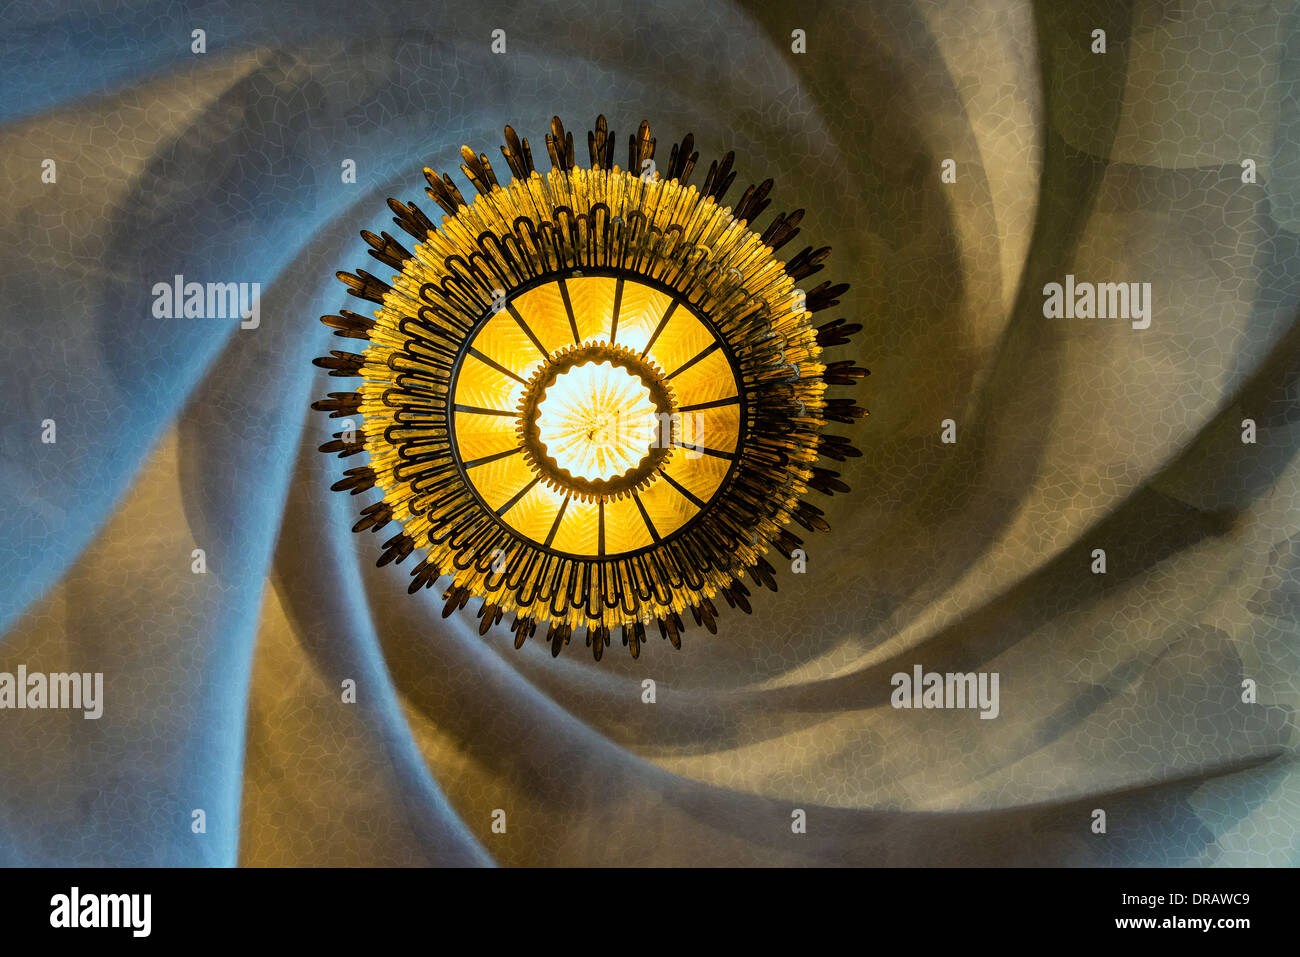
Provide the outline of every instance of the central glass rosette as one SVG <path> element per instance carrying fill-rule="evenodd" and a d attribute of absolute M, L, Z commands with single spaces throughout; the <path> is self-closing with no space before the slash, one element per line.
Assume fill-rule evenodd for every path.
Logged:
<path fill-rule="evenodd" d="M 485 317 L 467 344 L 453 377 L 450 422 L 457 462 L 471 488 L 501 525 L 528 541 L 563 555 L 606 557 L 639 551 L 669 538 L 693 520 L 720 489 L 737 454 L 741 407 L 732 361 L 715 333 L 683 299 L 648 283 L 614 277 L 573 275 L 520 292 Z"/>
<path fill-rule="evenodd" d="M 650 455 L 660 430 L 659 412 L 648 387 L 633 373 L 607 360 L 575 367 L 557 376 L 538 401 L 535 421 L 542 452 L 554 469 L 588 481 L 609 481 L 628 472 Z"/>

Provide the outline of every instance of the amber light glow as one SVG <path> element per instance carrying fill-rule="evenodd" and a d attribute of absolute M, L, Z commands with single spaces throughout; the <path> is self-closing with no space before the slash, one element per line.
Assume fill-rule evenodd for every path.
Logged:
<path fill-rule="evenodd" d="M 750 580 L 776 590 L 775 567 L 763 556 L 772 549 L 787 558 L 805 545 L 789 526 L 826 532 L 822 511 L 802 497 L 848 491 L 836 472 L 817 463 L 861 454 L 826 428 L 867 414 L 847 398 L 831 398 L 828 387 L 851 385 L 867 374 L 850 360 L 826 362 L 823 351 L 843 344 L 861 327 L 838 318 L 814 327 L 812 314 L 835 306 L 846 285 L 807 282 L 830 250 L 806 247 L 782 263 L 775 253 L 799 233 L 804 210 L 779 214 L 761 231 L 754 223 L 767 207 L 771 180 L 746 188 L 733 207 L 722 204 L 735 176 L 732 153 L 711 164 L 699 188 L 689 183 L 700 156 L 689 133 L 655 169 L 656 141 L 645 122 L 629 139 L 626 169 L 614 165 L 614 138 L 602 115 L 587 136 L 590 169 L 576 165 L 574 138 L 556 117 L 545 140 L 552 169 L 538 172 L 529 143 L 508 126 L 501 152 L 514 178 L 502 184 L 486 155 L 464 147 L 461 170 L 478 193 L 468 202 L 450 176 L 425 169 L 429 196 L 445 214 L 438 225 L 415 204 L 389 199 L 396 224 L 417 241 L 412 252 L 387 233 L 362 232 L 373 258 L 396 271 L 390 284 L 365 271 L 338 274 L 354 296 L 376 305 L 371 317 L 348 311 L 322 318 L 339 336 L 366 343 L 362 354 L 337 351 L 315 362 L 335 375 L 362 379 L 355 392 L 334 392 L 313 407 L 364 424 L 337 434 L 321 451 L 366 457 L 333 488 L 357 494 L 376 487 L 383 497 L 364 508 L 355 532 L 401 526 L 384 544 L 378 564 L 399 563 L 415 553 L 411 593 L 446 578 L 444 618 L 478 597 L 481 635 L 509 614 L 517 648 L 541 627 L 554 655 L 582 628 L 598 661 L 616 629 L 635 658 L 651 626 L 676 648 L 687 617 L 715 633 L 719 601 L 749 613 Z"/>

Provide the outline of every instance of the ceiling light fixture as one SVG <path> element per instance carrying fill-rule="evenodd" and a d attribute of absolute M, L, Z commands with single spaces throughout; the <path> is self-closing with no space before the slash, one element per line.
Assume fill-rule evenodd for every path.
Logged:
<path fill-rule="evenodd" d="M 362 231 L 372 257 L 398 272 L 389 284 L 365 271 L 337 273 L 352 295 L 378 305 L 370 317 L 347 311 L 321 318 L 340 337 L 365 341 L 362 354 L 335 350 L 314 364 L 363 381 L 357 391 L 331 393 L 312 408 L 355 421 L 320 451 L 369 457 L 332 487 L 355 494 L 378 487 L 383 498 L 365 508 L 353 531 L 402 526 L 383 546 L 379 566 L 417 554 L 410 592 L 448 576 L 443 617 L 478 597 L 481 635 L 509 614 L 518 648 L 543 624 L 554 655 L 582 628 L 598 661 L 616 629 L 636 658 L 650 626 L 679 648 L 684 614 L 716 634 L 717 596 L 749 613 L 747 577 L 776 591 L 775 568 L 762 556 L 771 548 L 790 559 L 803 543 L 787 526 L 828 531 L 822 511 L 800 498 L 812 488 L 826 494 L 849 491 L 836 472 L 815 463 L 861 455 L 844 437 L 825 432 L 827 422 L 849 423 L 867 413 L 850 399 L 827 397 L 828 386 L 851 386 L 868 373 L 849 360 L 825 363 L 822 352 L 862 328 L 838 318 L 815 328 L 810 314 L 832 307 L 848 286 L 823 282 L 805 292 L 796 284 L 820 270 L 829 248 L 805 248 L 783 265 L 774 254 L 797 234 L 804 210 L 778 215 L 760 234 L 751 225 L 767 206 L 772 180 L 747 188 L 733 209 L 720 205 L 734 178 L 732 153 L 711 165 L 700 190 L 687 184 L 698 159 L 691 134 L 672 147 L 666 170 L 655 169 L 655 141 L 644 121 L 629 143 L 628 171 L 613 164 L 614 140 L 602 115 L 588 135 L 591 169 L 575 165 L 573 138 L 556 117 L 545 140 L 552 168 L 545 176 L 535 169 L 529 144 L 507 126 L 502 151 L 514 179 L 501 185 L 487 157 L 463 147 L 461 169 L 479 193 L 468 203 L 448 175 L 425 169 L 429 195 L 446 213 L 438 227 L 414 204 L 388 200 L 396 224 L 418 241 L 410 252 L 389 234 Z"/>

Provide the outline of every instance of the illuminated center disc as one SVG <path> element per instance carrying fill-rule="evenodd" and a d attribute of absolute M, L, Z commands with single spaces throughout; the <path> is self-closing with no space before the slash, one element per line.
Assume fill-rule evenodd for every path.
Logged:
<path fill-rule="evenodd" d="M 563 556 L 609 558 L 650 549 L 687 529 L 722 489 L 738 452 L 743 420 L 742 393 L 724 344 L 688 301 L 630 277 L 572 276 L 530 287 L 482 319 L 451 378 L 448 424 L 455 459 L 483 508 L 513 536 Z M 445 479 L 430 475 L 430 489 Z"/>
<path fill-rule="evenodd" d="M 609 480 L 635 467 L 650 453 L 656 438 L 659 423 L 650 392 L 638 376 L 609 362 L 582 364 L 559 375 L 538 403 L 537 424 L 540 440 L 548 456 L 560 468 L 577 477 L 589 480 Z"/>

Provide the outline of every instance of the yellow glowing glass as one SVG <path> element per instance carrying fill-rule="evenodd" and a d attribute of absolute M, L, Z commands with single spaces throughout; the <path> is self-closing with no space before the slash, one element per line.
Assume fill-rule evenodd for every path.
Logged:
<path fill-rule="evenodd" d="M 501 522 L 534 543 L 567 555 L 597 558 L 632 553 L 651 545 L 690 522 L 720 489 L 737 446 L 740 428 L 738 385 L 719 339 L 686 302 L 646 282 L 597 276 L 571 276 L 518 293 L 484 321 L 472 337 L 451 383 L 455 445 L 470 485 Z"/>
<path fill-rule="evenodd" d="M 315 362 L 333 376 L 360 378 L 353 392 L 332 392 L 313 406 L 335 417 L 361 418 L 320 448 L 344 457 L 365 454 L 333 487 L 354 494 L 377 488 L 383 499 L 364 507 L 354 532 L 401 526 L 382 546 L 379 566 L 415 555 L 410 592 L 447 580 L 443 616 L 478 598 L 481 635 L 509 614 L 517 648 L 540 627 L 554 655 L 582 628 L 597 660 L 616 629 L 636 657 L 650 626 L 677 647 L 686 617 L 715 632 L 719 599 L 748 613 L 750 592 L 742 577 L 775 590 L 775 567 L 762 556 L 771 549 L 787 558 L 804 543 L 789 527 L 828 531 L 822 511 L 802 496 L 848 491 L 836 472 L 817 463 L 861 454 L 845 438 L 825 430 L 867 414 L 847 398 L 831 398 L 828 387 L 851 386 L 868 373 L 849 360 L 827 361 L 822 350 L 844 344 L 861 326 L 837 317 L 816 327 L 811 314 L 837 305 L 846 285 L 809 280 L 829 250 L 809 246 L 786 259 L 776 254 L 800 232 L 804 210 L 778 214 L 765 226 L 754 225 L 767 206 L 771 180 L 750 185 L 729 205 L 734 155 L 702 164 L 689 133 L 654 164 L 656 142 L 646 122 L 628 140 L 627 167 L 616 166 L 613 133 L 602 115 L 587 135 L 589 169 L 575 158 L 575 138 L 556 117 L 544 140 L 551 170 L 538 170 L 529 141 L 507 126 L 501 152 L 513 178 L 501 180 L 485 153 L 463 146 L 461 171 L 475 190 L 469 201 L 451 176 L 425 169 L 429 196 L 445 214 L 438 225 L 415 203 L 388 200 L 398 226 L 417 241 L 412 251 L 388 234 L 363 233 L 373 258 L 396 271 L 390 283 L 365 271 L 338 274 L 352 295 L 377 306 L 370 317 L 346 311 L 321 319 L 342 338 L 364 342 L 363 354 L 335 350 Z"/>

